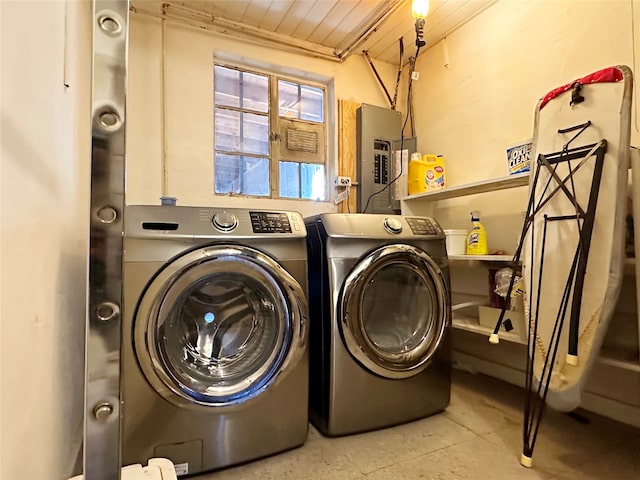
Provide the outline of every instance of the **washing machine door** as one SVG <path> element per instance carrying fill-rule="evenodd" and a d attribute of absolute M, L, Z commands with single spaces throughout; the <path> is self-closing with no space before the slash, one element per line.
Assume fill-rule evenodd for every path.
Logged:
<path fill-rule="evenodd" d="M 261 394 L 287 373 L 288 367 L 295 364 L 307 346 L 307 308 L 303 290 L 293 277 L 274 259 L 252 248 L 232 245 L 207 246 L 191 251 L 169 263 L 151 281 L 142 296 L 135 314 L 134 337 L 136 355 L 148 381 L 166 399 L 179 406 L 231 406 L 243 403 Z"/>
<path fill-rule="evenodd" d="M 358 262 L 347 276 L 343 285 L 339 303 L 339 325 L 347 350 L 359 363 L 370 371 L 383 377 L 395 379 L 407 378 L 417 374 L 426 368 L 442 343 L 445 331 L 450 319 L 450 300 L 447 282 L 441 270 L 425 251 L 409 245 L 395 244 L 381 247 L 371 252 Z"/>

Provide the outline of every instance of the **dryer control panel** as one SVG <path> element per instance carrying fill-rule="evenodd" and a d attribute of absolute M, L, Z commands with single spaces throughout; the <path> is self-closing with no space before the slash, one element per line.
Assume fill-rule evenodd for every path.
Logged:
<path fill-rule="evenodd" d="M 437 235 L 441 232 L 439 226 L 435 225 L 429 218 L 421 217 L 405 217 L 412 231 L 416 235 Z"/>
<path fill-rule="evenodd" d="M 251 211 L 250 214 L 251 222 L 254 233 L 292 233 L 288 215 L 286 213 L 268 212 L 259 212 Z"/>

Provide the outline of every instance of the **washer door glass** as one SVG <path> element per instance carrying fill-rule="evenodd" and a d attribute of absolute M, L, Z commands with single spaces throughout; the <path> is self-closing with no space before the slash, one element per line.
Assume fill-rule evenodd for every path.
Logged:
<path fill-rule="evenodd" d="M 156 380 L 154 385 L 161 393 L 167 390 L 192 403 L 218 405 L 239 403 L 254 397 L 268 387 L 282 371 L 285 363 L 301 348 L 300 340 L 303 333 L 304 297 L 298 284 L 278 263 L 254 249 L 227 246 L 196 250 L 171 263 L 151 284 L 141 302 L 135 325 L 136 351 L 148 376 Z"/>
<path fill-rule="evenodd" d="M 344 283 L 340 318 L 342 334 L 348 350 L 363 365 L 374 373 L 389 378 L 405 378 L 416 374 L 426 367 L 441 343 L 450 316 L 447 283 L 439 268 L 424 251 L 409 245 L 389 245 L 371 252 L 353 268 Z"/>

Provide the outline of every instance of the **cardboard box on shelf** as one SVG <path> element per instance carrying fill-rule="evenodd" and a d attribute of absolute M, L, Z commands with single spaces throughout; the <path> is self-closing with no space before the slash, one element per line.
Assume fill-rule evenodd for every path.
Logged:
<path fill-rule="evenodd" d="M 530 139 L 518 143 L 508 147 L 506 150 L 508 166 L 508 171 L 510 175 L 513 174 L 530 171 L 530 167 L 532 150 L 532 142 Z"/>

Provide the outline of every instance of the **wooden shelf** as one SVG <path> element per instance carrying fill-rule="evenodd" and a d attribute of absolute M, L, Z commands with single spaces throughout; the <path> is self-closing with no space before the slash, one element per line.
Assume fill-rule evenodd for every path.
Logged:
<path fill-rule="evenodd" d="M 640 363 L 622 359 L 617 359 L 612 357 L 602 356 L 602 354 L 598 357 L 598 361 L 603 364 L 609 365 L 614 367 L 638 373 L 640 373 Z"/>
<path fill-rule="evenodd" d="M 495 262 L 512 262 L 513 258 L 513 255 L 449 255 L 448 257 L 450 261 L 472 261 Z"/>
<path fill-rule="evenodd" d="M 486 336 L 488 343 L 488 338 L 493 332 L 492 328 L 485 327 L 479 324 L 477 318 L 458 315 L 454 315 L 452 324 L 454 328 Z M 519 335 L 512 333 L 501 331 L 500 330 L 499 335 L 500 340 L 526 345 L 526 339 L 521 338 Z"/>
<path fill-rule="evenodd" d="M 529 171 L 517 174 L 511 175 L 494 179 L 485 180 L 463 185 L 445 188 L 437 191 L 432 191 L 403 197 L 401 200 L 406 201 L 421 200 L 434 201 L 481 193 L 489 192 L 528 185 L 529 181 Z"/>
<path fill-rule="evenodd" d="M 598 358 L 600 363 L 630 371 L 640 373 L 640 359 L 621 358 L 620 352 L 616 352 L 610 349 L 603 348 Z M 454 315 L 453 322 L 453 327 L 462 330 L 486 336 L 488 341 L 489 336 L 493 333 L 492 329 L 479 325 L 477 319 L 473 317 Z M 523 345 L 527 344 L 526 339 L 516 334 L 500 331 L 499 336 L 500 340 L 507 341 Z"/>
<path fill-rule="evenodd" d="M 616 348 L 604 346 L 600 349 L 598 360 L 600 363 L 630 371 L 640 373 L 640 354 L 637 349 L 631 348 Z"/>

